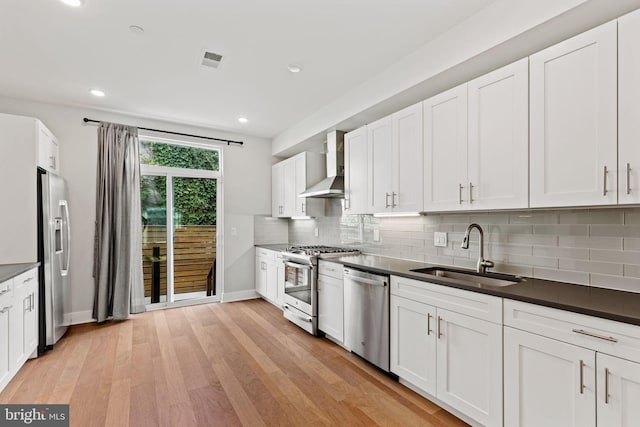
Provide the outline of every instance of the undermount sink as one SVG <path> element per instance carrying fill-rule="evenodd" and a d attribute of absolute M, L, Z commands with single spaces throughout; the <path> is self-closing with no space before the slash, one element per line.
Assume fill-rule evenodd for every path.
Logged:
<path fill-rule="evenodd" d="M 410 271 L 430 275 L 438 278 L 481 288 L 489 286 L 492 287 L 503 287 L 515 285 L 523 281 L 521 277 L 495 273 L 486 273 L 482 274 L 466 270 L 461 270 L 438 267 L 415 269 Z"/>

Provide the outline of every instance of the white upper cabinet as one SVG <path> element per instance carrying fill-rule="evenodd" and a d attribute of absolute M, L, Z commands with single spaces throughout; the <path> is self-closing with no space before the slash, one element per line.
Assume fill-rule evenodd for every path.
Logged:
<path fill-rule="evenodd" d="M 392 200 L 393 212 L 418 212 L 423 211 L 423 185 L 424 181 L 423 174 L 423 119 L 422 102 L 395 113 L 391 116 L 393 181 Z"/>
<path fill-rule="evenodd" d="M 619 204 L 635 204 L 640 203 L 640 10 L 622 17 L 618 21 L 618 119 L 618 174 Z"/>
<path fill-rule="evenodd" d="M 393 151 L 392 144 L 391 117 L 389 116 L 367 125 L 368 157 L 368 213 L 392 212 L 393 199 L 393 188 L 392 157 Z"/>
<path fill-rule="evenodd" d="M 297 197 L 308 187 L 322 180 L 325 175 L 325 156 L 319 153 L 303 152 L 272 166 L 272 217 L 289 217 L 320 216 L 324 215 L 324 199 L 306 198 Z"/>
<path fill-rule="evenodd" d="M 424 211 L 444 211 L 461 209 L 466 201 L 467 171 L 467 85 L 466 83 L 428 99 L 423 103 L 424 123 Z"/>
<path fill-rule="evenodd" d="M 468 209 L 515 208 L 527 208 L 529 190 L 528 147 L 528 57 L 473 80 L 468 83 L 468 180 L 467 197 L 469 201 Z"/>
<path fill-rule="evenodd" d="M 531 164 L 530 203 L 532 207 L 607 205 L 617 203 L 617 22 L 609 22 L 530 56 L 530 156 Z"/>
<path fill-rule="evenodd" d="M 59 146 L 56 138 L 41 122 L 37 121 L 38 133 L 37 139 L 38 149 L 38 166 L 48 171 L 59 174 Z"/>
<path fill-rule="evenodd" d="M 368 159 L 367 130 L 364 126 L 344 135 L 345 177 L 345 185 L 344 214 L 362 214 L 367 212 L 368 199 L 367 195 L 368 187 L 368 174 L 367 165 Z"/>

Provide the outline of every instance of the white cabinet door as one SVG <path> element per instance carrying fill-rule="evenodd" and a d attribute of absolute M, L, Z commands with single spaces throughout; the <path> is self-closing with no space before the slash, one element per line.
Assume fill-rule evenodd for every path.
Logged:
<path fill-rule="evenodd" d="M 264 296 L 267 292 L 267 264 L 265 260 L 261 257 L 257 256 L 256 259 L 255 273 L 256 291 L 260 294 Z"/>
<path fill-rule="evenodd" d="M 393 191 L 392 198 L 393 212 L 423 212 L 424 189 L 424 180 L 423 171 L 424 167 L 423 154 L 423 119 L 422 102 L 392 114 L 391 119 L 393 160 Z"/>
<path fill-rule="evenodd" d="M 367 126 L 368 156 L 368 203 L 369 209 L 372 213 L 389 212 L 392 210 L 392 201 L 391 201 L 393 189 L 392 168 L 392 153 L 393 155 L 391 132 L 391 117 L 386 117 Z"/>
<path fill-rule="evenodd" d="M 277 283 L 276 300 L 277 303 L 281 308 L 284 303 L 285 283 L 285 268 L 281 254 L 276 257 L 276 269 Z"/>
<path fill-rule="evenodd" d="M 343 281 L 326 275 L 318 275 L 318 328 L 341 343 L 344 339 L 344 292 Z"/>
<path fill-rule="evenodd" d="M 423 103 L 424 125 L 424 211 L 442 211 L 463 209 L 468 201 L 467 196 L 467 85 L 466 83 L 428 99 Z"/>
<path fill-rule="evenodd" d="M 10 362 L 11 358 L 10 353 L 10 314 L 12 299 L 9 294 L 6 294 L 2 297 L 0 297 L 0 392 L 10 380 L 11 376 Z M 8 284 L 7 282 L 3 282 L 2 285 Z M 10 283 L 9 286 L 13 286 Z"/>
<path fill-rule="evenodd" d="M 528 112 L 528 58 L 516 62 L 478 78 L 468 83 L 468 196 L 470 209 L 515 208 L 528 208 L 529 179 Z"/>
<path fill-rule="evenodd" d="M 436 336 L 435 332 L 436 308 L 431 306 L 391 294 L 390 305 L 390 363 L 391 371 L 400 377 L 432 395 L 436 396 Z"/>
<path fill-rule="evenodd" d="M 597 367 L 597 382 L 598 386 L 597 409 L 597 425 L 609 427 L 628 427 L 637 425 L 640 421 L 640 364 L 600 353 L 596 354 Z"/>
<path fill-rule="evenodd" d="M 277 268 L 276 262 L 274 258 L 270 258 L 265 261 L 267 270 L 266 276 L 266 291 L 265 296 L 270 300 L 274 302 L 277 300 L 278 285 Z"/>
<path fill-rule="evenodd" d="M 530 158 L 531 162 L 530 207 L 580 206 L 617 204 L 617 22 L 610 22 L 532 55 L 530 59 Z"/>
<path fill-rule="evenodd" d="M 618 195 L 620 204 L 633 204 L 640 203 L 640 11 L 636 11 L 622 17 L 618 21 L 618 115 Z"/>
<path fill-rule="evenodd" d="M 59 148 L 58 143 L 55 137 L 41 122 L 37 121 L 36 120 L 38 129 L 38 165 L 44 169 L 55 173 L 59 173 Z"/>
<path fill-rule="evenodd" d="M 36 281 L 29 283 L 26 294 L 23 299 L 23 332 L 24 336 L 23 340 L 24 344 L 24 354 L 27 358 L 37 356 L 38 334 L 38 286 Z"/>
<path fill-rule="evenodd" d="M 284 170 L 282 162 L 272 166 L 272 217 L 280 217 L 284 216 Z"/>
<path fill-rule="evenodd" d="M 301 155 L 296 156 L 294 160 L 295 176 L 294 178 L 295 182 L 295 189 L 293 197 L 294 209 L 292 215 L 298 217 L 307 215 L 306 208 L 307 199 L 298 197 L 298 195 L 304 192 L 307 187 L 307 159 L 305 153 Z M 308 199 L 308 201 L 312 201 L 315 199 Z"/>
<path fill-rule="evenodd" d="M 437 348 L 437 397 L 446 403 L 485 426 L 502 426 L 502 390 L 502 326 L 479 319 L 438 308 L 435 328 L 438 339 Z"/>
<path fill-rule="evenodd" d="M 596 413 L 595 352 L 591 350 L 515 329 L 508 327 L 504 327 L 504 425 L 512 427 L 540 426 L 557 427 L 595 427 Z"/>
<path fill-rule="evenodd" d="M 283 194 L 284 216 L 287 217 L 295 216 L 296 212 L 296 205 L 298 201 L 296 190 L 296 159 L 291 159 L 284 162 L 283 167 Z"/>
<path fill-rule="evenodd" d="M 367 161 L 368 163 L 367 130 L 365 126 L 344 135 L 345 165 L 345 189 L 344 212 L 348 214 L 361 214 L 370 213 L 368 210 L 368 178 Z"/>

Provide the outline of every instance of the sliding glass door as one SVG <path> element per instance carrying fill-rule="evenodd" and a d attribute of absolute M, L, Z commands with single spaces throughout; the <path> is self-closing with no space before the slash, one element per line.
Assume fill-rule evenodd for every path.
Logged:
<path fill-rule="evenodd" d="M 145 284 L 145 295 L 148 304 L 170 305 L 184 301 L 205 298 L 209 300 L 219 300 L 220 291 L 217 279 L 218 263 L 218 229 L 219 205 L 218 201 L 219 179 L 219 151 L 214 149 L 141 140 L 141 190 L 143 221 L 143 264 Z M 215 170 L 198 169 L 204 166 Z"/>

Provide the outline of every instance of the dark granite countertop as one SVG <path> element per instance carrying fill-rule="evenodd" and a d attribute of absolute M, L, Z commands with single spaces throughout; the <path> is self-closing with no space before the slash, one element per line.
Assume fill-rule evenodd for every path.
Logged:
<path fill-rule="evenodd" d="M 429 267 L 439 267 L 437 265 L 373 255 L 364 255 L 347 256 L 331 259 L 344 265 L 368 271 L 400 276 L 496 296 L 521 301 L 632 324 L 640 325 L 640 294 L 532 278 L 524 278 L 523 282 L 512 286 L 500 287 L 485 286 L 481 288 L 458 283 L 452 283 L 430 275 L 410 271 L 415 269 Z"/>
<path fill-rule="evenodd" d="M 0 264 L 0 283 L 11 279 L 19 275 L 36 267 L 41 263 L 35 262 L 33 263 L 7 264 Z"/>
<path fill-rule="evenodd" d="M 256 244 L 255 247 L 257 247 L 275 251 L 283 251 L 287 249 L 287 248 L 291 246 L 289 243 L 283 243 L 279 244 Z"/>

